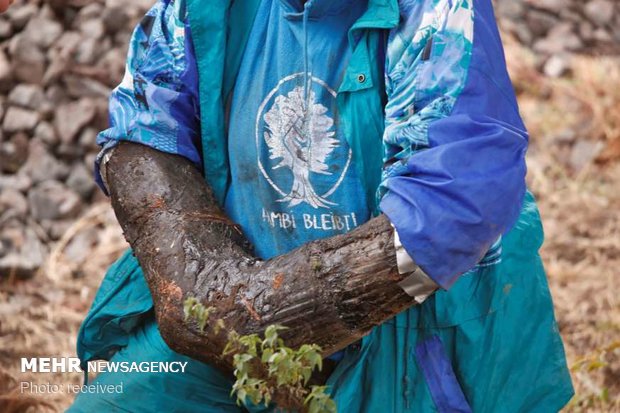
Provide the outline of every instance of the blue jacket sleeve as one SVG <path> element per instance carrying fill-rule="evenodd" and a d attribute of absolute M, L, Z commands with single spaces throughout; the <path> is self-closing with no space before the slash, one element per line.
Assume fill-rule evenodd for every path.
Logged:
<path fill-rule="evenodd" d="M 120 85 L 113 90 L 109 102 L 109 115 L 110 127 L 99 134 L 96 142 L 103 147 L 95 168 L 97 180 L 101 184 L 99 173 L 99 163 L 104 152 L 122 141 L 128 141 L 147 145 L 158 150 L 183 156 L 201 167 L 198 90 L 198 79 L 188 23 L 186 17 L 184 0 L 159 0 L 147 13 L 135 30 L 130 41 L 125 75 Z"/>
<path fill-rule="evenodd" d="M 400 0 L 402 23 L 390 33 L 386 62 L 386 87 L 388 99 L 384 140 L 386 165 L 381 186 L 381 209 L 393 223 L 406 250 L 420 267 L 442 288 L 447 289 L 464 273 L 476 266 L 502 234 L 511 228 L 519 215 L 525 190 L 525 158 L 528 136 L 519 114 L 514 92 L 505 67 L 505 59 L 490 0 L 459 0 L 447 1 L 421 0 Z"/>

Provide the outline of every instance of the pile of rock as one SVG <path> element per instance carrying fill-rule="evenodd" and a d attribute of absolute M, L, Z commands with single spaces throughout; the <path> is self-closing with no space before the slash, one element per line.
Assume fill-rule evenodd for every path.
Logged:
<path fill-rule="evenodd" d="M 547 75 L 555 77 L 565 74 L 569 67 L 568 61 L 571 53 L 598 54 L 620 54 L 620 2 L 616 0 L 495 0 L 497 14 L 503 29 L 512 34 L 522 43 L 533 50 L 539 58 L 540 66 Z"/>
<path fill-rule="evenodd" d="M 37 1 L 20 0 L 0 19 L 0 277 L 11 273 L 23 277 L 31 276 L 43 264 L 50 242 L 58 239 L 100 192 L 95 190 L 91 166 L 98 150 L 95 142 L 96 134 L 107 126 L 107 99 L 110 91 L 121 79 L 124 69 L 127 44 L 132 28 L 154 0 L 127 1 L 113 0 L 61 0 Z"/>

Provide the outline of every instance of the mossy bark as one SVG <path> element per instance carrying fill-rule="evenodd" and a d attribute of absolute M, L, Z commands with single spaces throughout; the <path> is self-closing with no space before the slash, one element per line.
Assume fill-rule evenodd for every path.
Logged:
<path fill-rule="evenodd" d="M 186 298 L 194 297 L 207 307 L 213 307 L 212 320 L 221 319 L 240 334 L 261 333 L 269 325 L 280 324 L 290 328 L 282 334 L 288 346 L 294 348 L 303 344 L 319 344 L 327 355 L 337 351 L 361 338 L 373 328 L 415 303 L 397 284 L 403 277 L 398 273 L 393 242 L 393 229 L 385 216 L 377 217 L 347 234 L 309 243 L 287 254 L 263 262 L 251 255 L 251 247 L 240 230 L 226 217 L 200 173 L 190 162 L 179 156 L 162 153 L 138 144 L 124 143 L 116 148 L 107 166 L 107 177 L 113 207 L 127 239 L 139 260 L 152 292 L 157 320 L 163 337 L 170 347 L 178 352 L 231 371 L 231 360 L 221 355 L 227 340 L 226 333 L 209 328 L 202 331 L 195 322 L 184 322 L 183 304 Z"/>

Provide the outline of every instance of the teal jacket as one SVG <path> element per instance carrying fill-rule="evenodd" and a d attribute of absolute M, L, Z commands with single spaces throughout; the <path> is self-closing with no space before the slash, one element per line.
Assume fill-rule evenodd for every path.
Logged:
<path fill-rule="evenodd" d="M 573 394 L 545 277 L 538 253 L 543 237 L 538 211 L 524 184 L 527 137 L 505 67 L 502 49 L 489 1 L 393 0 L 369 0 L 368 11 L 350 28 L 351 59 L 338 92 L 338 107 L 350 148 L 368 189 L 367 204 L 387 214 L 396 227 L 407 251 L 443 289 L 427 301 L 380 326 L 362 341 L 360 350 L 349 350 L 329 382 L 342 411 L 360 412 L 389 411 L 557 411 Z M 229 184 L 225 107 L 232 90 L 259 0 L 211 1 L 188 0 L 185 7 L 198 71 L 201 157 L 205 177 L 222 202 Z M 152 300 L 136 259 L 128 252 L 108 273 L 78 337 L 78 353 L 83 361 L 106 357 L 127 343 L 127 336 L 152 308 Z M 378 131 L 384 139 L 368 140 L 368 131 Z"/>
<path fill-rule="evenodd" d="M 353 160 L 366 195 L 366 210 L 387 213 L 409 255 L 441 287 L 448 290 L 460 276 L 478 265 L 488 265 L 500 258 L 501 237 L 516 221 L 525 191 L 525 154 L 528 138 L 504 64 L 501 45 L 489 1 L 474 4 L 464 0 L 450 2 L 374 0 L 364 4 L 365 13 L 349 29 L 350 60 L 337 89 L 337 111 L 340 129 L 353 153 Z M 125 78 L 110 100 L 111 128 L 101 133 L 98 142 L 107 148 L 122 140 L 130 140 L 185 157 L 203 168 L 206 177 L 222 203 L 229 192 L 230 172 L 225 111 L 231 95 L 257 4 L 253 2 L 202 5 L 161 0 L 147 15 L 133 36 Z M 320 0 L 306 2 L 306 9 L 325 7 Z M 290 8 L 297 0 L 276 0 L 275 4 Z M 328 24 L 323 35 L 330 36 Z"/>

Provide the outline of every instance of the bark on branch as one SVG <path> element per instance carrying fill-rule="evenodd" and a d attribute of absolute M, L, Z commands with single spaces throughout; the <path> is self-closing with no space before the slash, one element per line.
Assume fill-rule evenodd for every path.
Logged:
<path fill-rule="evenodd" d="M 386 218 L 381 216 L 347 234 L 309 243 L 289 253 L 267 261 L 261 261 L 251 255 L 249 244 L 239 229 L 226 217 L 200 173 L 190 162 L 178 156 L 162 153 L 138 144 L 123 143 L 116 148 L 107 166 L 107 176 L 113 208 L 129 242 L 143 269 L 153 296 L 156 315 L 163 338 L 176 351 L 231 372 L 231 360 L 221 355 L 227 336 L 208 328 L 202 333 L 196 323 L 184 323 L 183 304 L 187 297 L 196 297 L 204 306 L 216 308 L 211 319 L 223 319 L 226 325 L 243 334 L 262 332 L 270 324 L 281 324 L 290 328 L 282 335 L 289 347 L 296 347 L 302 344 L 318 344 L 329 354 L 341 349 L 365 335 L 374 327 L 414 304 L 413 300 L 397 284 L 403 277 L 398 274 L 393 243 L 393 230 Z"/>

